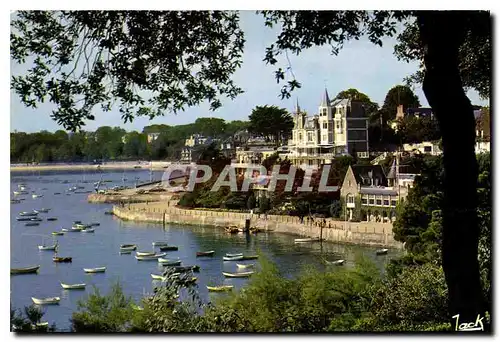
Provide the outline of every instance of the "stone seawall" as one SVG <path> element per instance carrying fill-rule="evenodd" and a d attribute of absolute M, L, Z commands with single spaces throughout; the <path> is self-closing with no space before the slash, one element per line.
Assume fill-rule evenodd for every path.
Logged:
<path fill-rule="evenodd" d="M 118 217 L 125 220 L 152 222 L 163 224 L 171 223 L 175 224 L 206 225 L 223 227 L 233 225 L 244 227 L 246 219 L 251 219 L 250 225 L 269 231 L 292 234 L 304 237 L 322 238 L 328 241 L 342 243 L 373 246 L 377 246 L 401 249 L 403 244 L 393 239 L 392 224 L 384 223 L 361 222 L 355 223 L 329 220 L 326 228 L 321 228 L 311 223 L 301 223 L 297 217 L 273 215 L 268 215 L 267 219 L 246 213 L 223 212 L 204 210 L 194 210 L 182 209 L 174 207 L 162 208 L 149 207 L 141 205 L 130 205 L 130 210 L 128 207 L 114 206 L 113 213 Z"/>
<path fill-rule="evenodd" d="M 130 203 L 140 203 L 149 201 L 150 202 L 165 201 L 171 198 L 170 194 L 166 195 L 160 194 L 134 194 L 130 195 L 118 194 L 115 195 L 111 194 L 100 194 L 94 193 L 88 195 L 87 199 L 89 203 L 117 203 L 121 202 Z"/>

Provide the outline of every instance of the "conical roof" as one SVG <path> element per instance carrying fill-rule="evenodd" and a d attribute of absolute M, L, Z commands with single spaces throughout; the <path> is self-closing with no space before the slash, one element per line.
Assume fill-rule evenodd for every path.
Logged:
<path fill-rule="evenodd" d="M 328 93 L 326 87 L 325 89 L 320 106 L 323 107 L 329 107 L 330 105 L 330 101 Z"/>

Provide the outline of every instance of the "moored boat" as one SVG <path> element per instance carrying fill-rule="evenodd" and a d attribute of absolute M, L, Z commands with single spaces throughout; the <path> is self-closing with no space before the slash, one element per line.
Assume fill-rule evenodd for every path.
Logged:
<path fill-rule="evenodd" d="M 215 252 L 214 250 L 210 250 L 212 251 L 198 252 L 197 251 L 196 256 L 199 257 L 210 256 L 214 256 Z"/>
<path fill-rule="evenodd" d="M 55 236 L 59 236 L 64 235 L 64 232 L 60 232 L 55 231 L 51 233 L 51 234 Z"/>
<path fill-rule="evenodd" d="M 76 221 L 73 221 L 73 225 L 80 224 L 83 222 L 79 220 Z"/>
<path fill-rule="evenodd" d="M 235 287 L 232 285 L 223 285 L 221 286 L 206 286 L 209 292 L 219 292 L 230 291 Z"/>
<path fill-rule="evenodd" d="M 32 194 L 32 198 L 42 198 L 43 196 L 44 195 L 38 194 Z"/>
<path fill-rule="evenodd" d="M 151 274 L 152 279 L 155 280 L 159 280 L 163 281 L 167 278 L 163 276 L 162 275 L 152 274 Z"/>
<path fill-rule="evenodd" d="M 51 217 L 47 218 L 47 221 L 57 221 L 57 218 L 55 217 Z"/>
<path fill-rule="evenodd" d="M 249 256 L 242 256 L 242 259 L 240 260 L 253 260 L 258 259 L 258 255 L 251 255 Z"/>
<path fill-rule="evenodd" d="M 39 298 L 31 297 L 32 300 L 35 304 L 40 305 L 44 305 L 59 304 L 60 298 L 61 297 L 57 297 Z"/>
<path fill-rule="evenodd" d="M 387 249 L 383 248 L 385 249 L 380 249 L 376 251 L 376 255 L 384 255 L 388 253 L 388 249 Z"/>
<path fill-rule="evenodd" d="M 39 223 L 37 222 L 29 222 L 24 225 L 26 226 L 39 226 Z"/>
<path fill-rule="evenodd" d="M 16 217 L 16 220 L 19 221 L 30 221 L 31 219 L 31 217 Z"/>
<path fill-rule="evenodd" d="M 62 257 L 54 256 L 53 258 L 53 262 L 59 263 L 63 263 L 72 262 L 72 257 Z"/>
<path fill-rule="evenodd" d="M 143 256 L 137 256 L 136 254 L 135 258 L 140 261 L 157 260 L 157 259 L 166 255 L 166 253 L 158 253 L 158 254 Z"/>
<path fill-rule="evenodd" d="M 61 283 L 62 288 L 65 289 L 69 290 L 72 289 L 85 289 L 86 285 L 85 283 L 77 284 L 69 284 Z"/>
<path fill-rule="evenodd" d="M 158 259 L 158 263 L 164 266 L 179 266 L 181 264 L 181 260 L 179 259 L 175 260 L 171 260 L 160 258 Z"/>
<path fill-rule="evenodd" d="M 198 265 L 190 265 L 188 266 L 174 266 L 174 270 L 177 272 L 181 273 L 191 271 L 195 272 L 199 272 L 200 268 L 200 266 Z"/>
<path fill-rule="evenodd" d="M 245 269 L 251 268 L 255 267 L 255 264 L 236 264 L 238 268 Z"/>
<path fill-rule="evenodd" d="M 29 212 L 23 211 L 25 212 L 20 212 L 18 215 L 21 217 L 36 216 L 39 214 L 33 211 Z"/>
<path fill-rule="evenodd" d="M 253 273 L 254 275 L 254 271 L 247 271 L 249 272 L 232 273 L 226 272 L 222 272 L 225 277 L 238 278 L 250 277 Z"/>
<path fill-rule="evenodd" d="M 138 251 L 137 253 L 136 251 L 136 256 L 142 257 L 140 256 L 151 256 L 156 254 L 156 252 L 152 251 L 142 252 Z"/>
<path fill-rule="evenodd" d="M 178 250 L 178 246 L 163 246 L 159 247 L 160 251 L 176 251 Z"/>
<path fill-rule="evenodd" d="M 33 222 L 39 222 L 43 221 L 43 219 L 36 217 L 32 218 L 30 218 L 30 221 Z"/>
<path fill-rule="evenodd" d="M 42 209 L 37 209 L 33 210 L 33 212 L 40 213 L 48 213 L 50 209 L 44 208 L 40 208 Z"/>
<path fill-rule="evenodd" d="M 39 245 L 38 248 L 40 250 L 55 250 L 57 247 L 57 242 L 56 244 L 47 246 L 48 245 Z"/>
<path fill-rule="evenodd" d="M 85 268 L 83 269 L 85 273 L 102 273 L 106 271 L 106 267 L 98 267 L 96 268 Z"/>
<path fill-rule="evenodd" d="M 294 239 L 294 243 L 303 243 L 314 242 L 318 242 L 321 240 L 318 238 L 301 238 L 297 239 Z"/>
<path fill-rule="evenodd" d="M 137 245 L 133 244 L 124 244 L 120 245 L 120 252 L 128 252 L 135 251 L 137 249 Z"/>
<path fill-rule="evenodd" d="M 81 232 L 86 233 L 93 233 L 95 232 L 95 228 L 84 228 L 86 229 L 82 229 Z"/>
<path fill-rule="evenodd" d="M 100 223 L 98 222 L 94 222 L 90 223 L 90 225 L 91 227 L 100 226 Z"/>
<path fill-rule="evenodd" d="M 242 255 L 240 256 L 233 256 L 235 257 L 224 256 L 223 259 L 225 261 L 239 261 L 243 260 L 243 256 Z"/>
<path fill-rule="evenodd" d="M 11 274 L 24 274 L 37 273 L 40 267 L 40 265 L 35 265 L 37 266 L 32 266 L 21 268 L 11 268 L 10 273 Z"/>
<path fill-rule="evenodd" d="M 21 203 L 21 200 L 17 199 L 11 199 L 10 203 L 12 204 L 16 204 Z"/>
<path fill-rule="evenodd" d="M 335 265 L 339 266 L 344 264 L 345 262 L 346 261 L 342 259 L 338 259 L 340 260 L 330 261 L 325 260 L 325 263 L 328 265 Z"/>
<path fill-rule="evenodd" d="M 243 256 L 243 253 L 226 253 L 226 255 L 224 256 L 231 257 Z"/>
<path fill-rule="evenodd" d="M 168 243 L 165 241 L 157 241 L 152 243 L 153 247 L 163 247 L 168 246 Z"/>

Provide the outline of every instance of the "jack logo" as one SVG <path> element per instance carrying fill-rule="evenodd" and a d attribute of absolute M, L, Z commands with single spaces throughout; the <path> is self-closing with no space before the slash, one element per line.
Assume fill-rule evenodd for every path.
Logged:
<path fill-rule="evenodd" d="M 456 321 L 455 326 L 455 331 L 484 331 L 483 321 L 484 317 L 482 317 L 478 314 L 475 322 L 461 323 L 460 322 L 459 318 L 459 314 L 452 316 L 453 319 L 454 317 Z"/>

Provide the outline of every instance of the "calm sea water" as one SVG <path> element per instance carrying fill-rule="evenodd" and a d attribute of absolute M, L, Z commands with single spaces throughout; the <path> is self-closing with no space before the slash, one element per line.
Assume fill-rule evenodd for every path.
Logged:
<path fill-rule="evenodd" d="M 340 245 L 331 243 L 296 245 L 292 242 L 296 236 L 273 233 L 263 233 L 248 237 L 243 234 L 227 235 L 220 228 L 208 227 L 149 224 L 123 221 L 104 213 L 112 208 L 110 204 L 89 204 L 86 199 L 88 195 L 71 193 L 66 195 L 69 188 L 75 185 L 85 186 L 80 191 L 93 190 L 93 183 L 101 178 L 101 173 L 60 171 L 56 172 L 28 172 L 11 174 L 11 198 L 26 198 L 20 204 L 11 204 L 11 267 L 41 266 L 38 274 L 31 274 L 11 276 L 11 307 L 20 308 L 32 304 L 31 297 L 43 298 L 57 296 L 62 297 L 59 305 L 43 306 L 44 319 L 56 324 L 59 330 L 69 330 L 71 314 L 77 309 L 77 301 L 86 297 L 96 287 L 103 293 L 107 293 L 113 282 L 119 280 L 127 294 L 138 300 L 146 293 L 151 293 L 159 284 L 151 279 L 150 273 L 161 273 L 162 269 L 156 261 L 137 261 L 132 254 L 119 255 L 119 244 L 136 243 L 141 251 L 152 251 L 152 241 L 166 241 L 170 244 L 178 246 L 180 250 L 167 253 L 167 258 L 181 258 L 183 265 L 201 265 L 201 272 L 195 274 L 200 294 L 205 300 L 216 294 L 208 293 L 206 285 L 231 284 L 238 288 L 245 285 L 248 279 L 225 279 L 221 271 L 235 272 L 237 267 L 235 262 L 223 262 L 222 257 L 226 252 L 253 254 L 259 249 L 277 264 L 281 272 L 288 276 L 295 276 L 308 264 L 322 269 L 321 256 L 329 260 L 346 259 L 346 265 L 341 267 L 352 267 L 356 254 L 363 254 L 374 260 L 381 270 L 391 257 L 398 255 L 398 251 L 391 251 L 385 256 L 374 256 L 376 248 Z M 131 170 L 126 172 L 102 171 L 102 179 L 114 181 L 105 185 L 111 186 L 124 184 L 123 177 L 128 185 L 134 184 L 136 177 L 141 181 L 150 181 L 150 172 L 145 170 Z M 85 223 L 100 222 L 94 233 L 67 233 L 63 236 L 51 237 L 50 232 L 70 227 L 75 219 Z M 50 207 L 49 213 L 38 215 L 45 220 L 35 227 L 26 227 L 24 222 L 15 221 L 19 212 Z M 37 246 L 43 243 L 52 244 L 55 237 L 59 243 L 59 256 L 72 256 L 73 263 L 52 263 L 53 251 L 39 251 Z M 86 290 L 65 290 L 61 288 L 60 283 L 87 283 Z M 18 196 L 12 194 L 20 182 L 26 184 L 30 194 Z M 215 250 L 217 255 L 212 258 L 195 258 L 196 251 Z M 106 266 L 106 272 L 99 274 L 86 274 L 82 269 Z M 31 191 L 45 197 L 32 199 Z M 57 217 L 58 221 L 46 221 L 46 217 Z M 153 179 L 160 179 L 162 173 L 156 173 Z"/>

